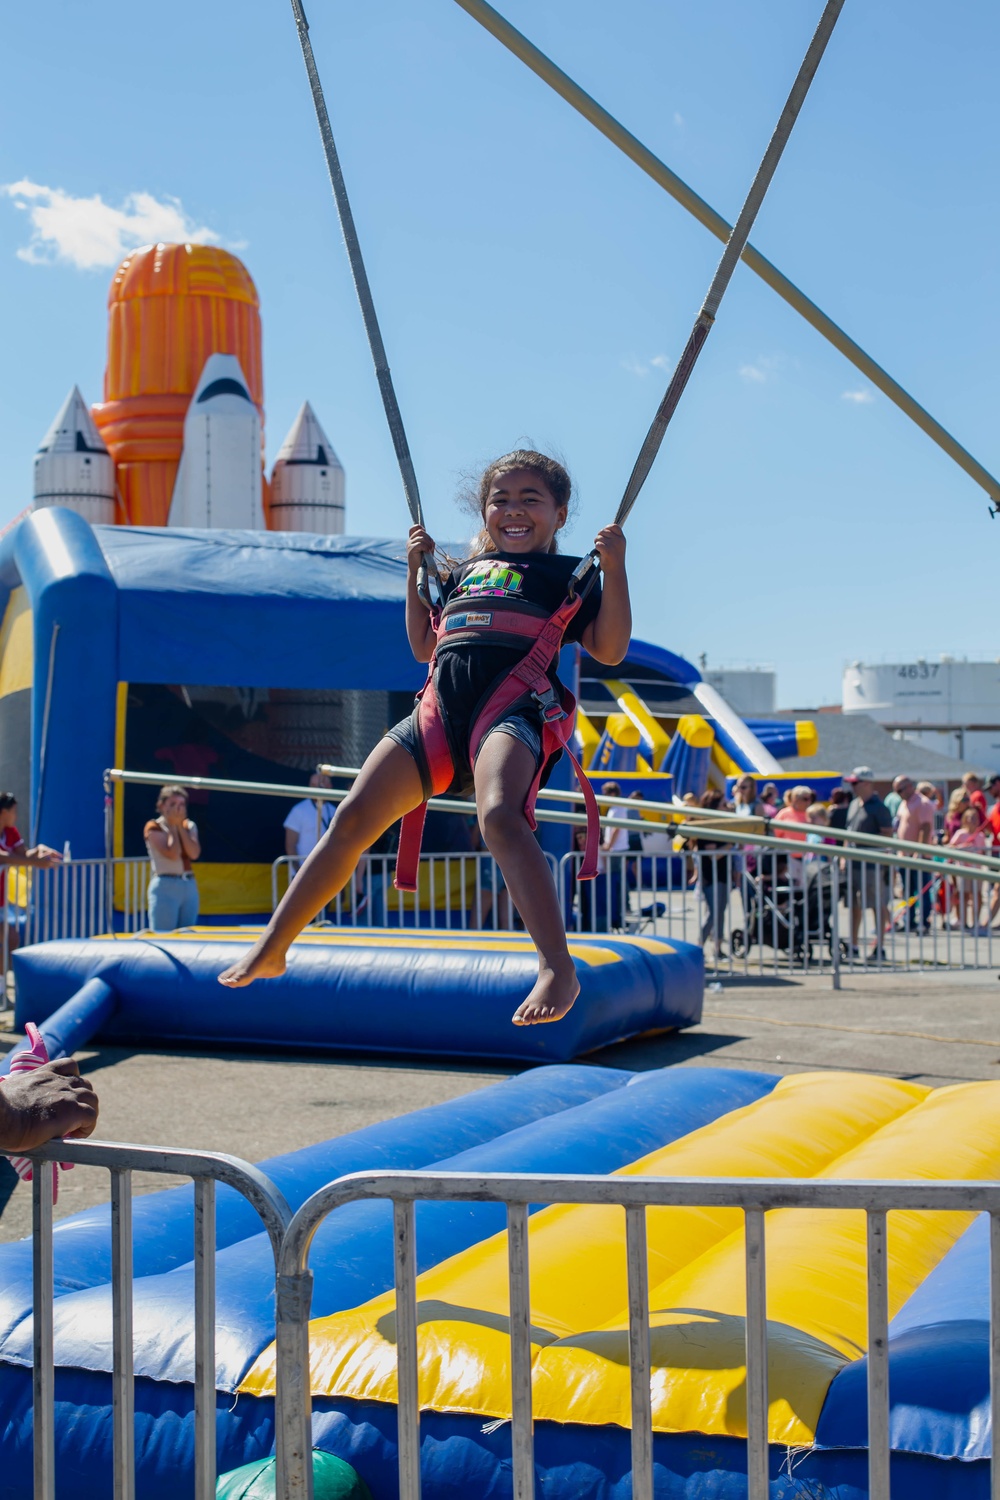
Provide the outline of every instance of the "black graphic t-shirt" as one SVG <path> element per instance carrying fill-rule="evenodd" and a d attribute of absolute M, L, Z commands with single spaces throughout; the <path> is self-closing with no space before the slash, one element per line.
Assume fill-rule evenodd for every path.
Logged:
<path fill-rule="evenodd" d="M 477 556 L 459 565 L 445 580 L 443 590 L 446 603 L 465 599 L 471 604 L 499 600 L 514 600 L 536 606 L 549 616 L 566 599 L 569 579 L 581 558 L 561 554 L 539 553 L 517 554 L 500 552 Z M 439 699 L 454 741 L 466 743 L 477 704 L 499 675 L 528 653 L 531 641 L 515 646 L 449 643 L 446 635 L 438 647 L 437 683 Z M 565 634 L 566 643 L 577 642 L 600 610 L 601 592 L 599 578 L 585 598 Z M 555 663 L 549 673 L 556 684 Z"/>

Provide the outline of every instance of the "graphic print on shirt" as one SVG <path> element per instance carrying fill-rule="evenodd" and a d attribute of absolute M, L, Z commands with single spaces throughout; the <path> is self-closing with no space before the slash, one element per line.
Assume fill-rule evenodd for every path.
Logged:
<path fill-rule="evenodd" d="M 521 593 L 524 581 L 524 572 L 506 562 L 494 560 L 484 560 L 473 565 L 456 589 L 453 597 L 512 597 Z"/>

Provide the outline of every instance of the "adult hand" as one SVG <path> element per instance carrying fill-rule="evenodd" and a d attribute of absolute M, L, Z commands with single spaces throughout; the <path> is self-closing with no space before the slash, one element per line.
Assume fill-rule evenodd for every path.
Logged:
<path fill-rule="evenodd" d="M 415 577 L 425 554 L 433 555 L 435 548 L 435 543 L 423 526 L 414 526 L 409 529 L 407 547 L 407 560 L 410 574 Z"/>
<path fill-rule="evenodd" d="M 0 1148 L 16 1152 L 27 1151 L 56 1138 L 83 1138 L 92 1134 L 97 1124 L 99 1109 L 98 1098 L 90 1082 L 80 1076 L 78 1066 L 71 1057 L 44 1065 L 29 1072 L 9 1075 L 0 1088 Z"/>
<path fill-rule="evenodd" d="M 599 554 L 602 571 L 606 574 L 623 573 L 625 566 L 626 541 L 622 527 L 618 525 L 609 525 L 601 530 L 595 538 L 595 549 Z"/>
<path fill-rule="evenodd" d="M 50 846 L 40 844 L 31 849 L 27 850 L 25 858 L 37 867 L 50 868 L 62 863 L 62 854 Z"/>

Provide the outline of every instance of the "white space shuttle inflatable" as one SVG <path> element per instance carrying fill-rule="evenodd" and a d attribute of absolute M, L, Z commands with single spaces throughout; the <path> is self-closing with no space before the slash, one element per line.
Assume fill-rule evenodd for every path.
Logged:
<path fill-rule="evenodd" d="M 168 518 L 168 526 L 265 530 L 262 495 L 260 418 L 236 356 L 215 353 L 206 361 L 185 418 L 183 447 Z"/>
<path fill-rule="evenodd" d="M 34 461 L 33 509 L 51 506 L 63 506 L 78 512 L 93 524 L 113 524 L 115 517 L 115 487 L 114 464 L 78 388 L 74 386 L 41 443 Z"/>
<path fill-rule="evenodd" d="M 271 481 L 270 524 L 274 530 L 304 531 L 328 534 L 342 534 L 345 526 L 345 473 L 309 402 L 304 402 L 276 458 Z"/>
<path fill-rule="evenodd" d="M 263 505 L 261 420 L 237 357 L 218 353 L 208 357 L 185 415 L 182 449 L 166 525 L 175 527 L 297 531 L 341 535 L 345 528 L 345 473 L 309 402 L 303 404 L 277 456 L 272 475 L 272 493 L 267 517 Z M 44 438 L 35 459 L 33 508 L 58 505 L 76 510 L 92 523 L 115 523 L 115 466 L 78 388 L 73 388 Z"/>

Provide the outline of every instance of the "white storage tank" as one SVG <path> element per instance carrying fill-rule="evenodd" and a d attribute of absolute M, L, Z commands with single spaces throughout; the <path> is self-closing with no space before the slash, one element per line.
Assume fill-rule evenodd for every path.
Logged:
<path fill-rule="evenodd" d="M 272 474 L 268 524 L 271 530 L 339 534 L 345 531 L 345 473 L 310 404 L 305 401 L 278 453 Z"/>
<path fill-rule="evenodd" d="M 967 661 L 943 655 L 935 659 L 916 658 L 911 661 L 872 665 L 856 661 L 844 670 L 841 702 L 844 714 L 866 713 L 893 733 L 938 752 L 981 763 L 986 767 L 1000 769 L 1000 661 Z"/>
<path fill-rule="evenodd" d="M 74 386 L 42 441 L 34 461 L 33 509 L 61 505 L 82 515 L 92 524 L 113 524 L 115 517 L 115 485 L 114 464 L 78 388 Z"/>

